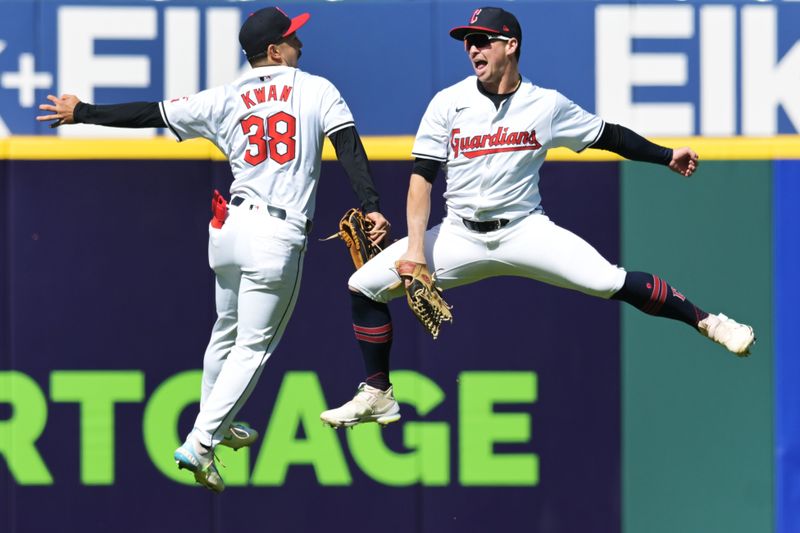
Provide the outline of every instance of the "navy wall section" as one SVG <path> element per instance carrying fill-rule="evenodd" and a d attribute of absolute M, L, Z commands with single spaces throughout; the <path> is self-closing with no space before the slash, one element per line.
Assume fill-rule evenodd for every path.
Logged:
<path fill-rule="evenodd" d="M 225 187 L 231 176 L 225 163 L 186 161 L 9 161 L 0 175 L 0 188 L 9 205 L 3 241 L 11 268 L 4 272 L 11 308 L 0 328 L 13 334 L 0 355 L 0 374 L 11 369 L 32 377 L 48 399 L 48 423 L 36 446 L 53 476 L 53 485 L 29 486 L 18 483 L 0 459 L 0 529 L 14 533 L 46 531 L 238 531 L 244 521 L 279 531 L 307 531 L 331 527 L 332 521 L 354 528 L 353 506 L 360 524 L 380 524 L 384 532 L 480 531 L 525 526 L 528 530 L 553 533 L 620 532 L 619 305 L 520 279 L 496 279 L 448 292 L 457 320 L 434 342 L 422 330 L 400 299 L 390 304 L 395 321 L 394 368 L 417 370 L 438 384 L 446 399 L 423 418 L 406 405 L 403 422 L 381 432 L 390 449 L 402 453 L 404 427 L 414 420 L 447 422 L 451 432 L 450 481 L 446 486 L 402 488 L 383 485 L 361 471 L 348 450 L 346 435 L 337 432 L 352 478 L 351 486 L 322 487 L 310 466 L 292 466 L 282 487 L 231 487 L 220 496 L 169 480 L 153 466 L 142 444 L 143 402 L 116 405 L 115 477 L 112 486 L 86 486 L 80 479 L 80 414 L 77 404 L 52 402 L 49 377 L 54 370 L 108 369 L 142 371 L 147 398 L 167 377 L 199 366 L 213 319 L 213 280 L 206 261 L 206 229 L 210 190 Z M 342 244 L 316 242 L 333 231 L 341 213 L 356 202 L 339 163 L 325 163 L 302 288 L 293 319 L 242 416 L 266 434 L 279 386 L 289 371 L 315 371 L 329 405 L 350 398 L 363 373 L 351 328 L 346 282 L 352 267 Z M 527 443 L 495 445 L 495 453 L 537 453 L 540 463 L 539 483 L 530 487 L 465 487 L 459 482 L 459 373 L 469 370 L 518 370 L 535 372 L 539 380 L 536 402 L 495 408 L 499 411 L 523 412 L 531 416 L 531 437 Z M 615 263 L 619 259 L 618 180 L 616 163 L 551 163 L 544 168 L 542 189 L 548 214 L 560 224 L 582 235 Z M 404 204 L 410 162 L 376 162 L 372 166 L 386 212 L 399 235 L 404 234 Z M 433 221 L 443 217 L 441 180 L 435 184 Z M 181 415 L 178 432 L 189 431 L 194 406 Z M 0 426 L 11 414 L 1 402 Z"/>

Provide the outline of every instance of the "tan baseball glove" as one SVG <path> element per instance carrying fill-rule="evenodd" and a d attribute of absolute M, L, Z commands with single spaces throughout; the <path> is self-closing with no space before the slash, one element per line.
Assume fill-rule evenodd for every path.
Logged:
<path fill-rule="evenodd" d="M 443 299 L 441 295 L 442 291 L 436 284 L 435 277 L 430 274 L 426 265 L 405 260 L 395 261 L 396 270 L 404 285 L 408 303 L 413 313 L 429 333 L 436 339 L 439 333 L 441 323 L 446 321 L 452 323 L 453 318 L 450 307 Z M 410 283 L 406 284 L 407 279 Z"/>
<path fill-rule="evenodd" d="M 339 222 L 339 231 L 331 236 L 320 240 L 325 241 L 338 237 L 344 241 L 348 249 L 355 267 L 357 270 L 373 257 L 382 251 L 381 245 L 373 244 L 369 238 L 368 233 L 375 224 L 365 217 L 360 209 L 350 208 L 342 217 Z"/>

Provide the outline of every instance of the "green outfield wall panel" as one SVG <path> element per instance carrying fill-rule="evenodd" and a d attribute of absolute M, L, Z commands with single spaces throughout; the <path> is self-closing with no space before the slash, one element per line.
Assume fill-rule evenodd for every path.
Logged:
<path fill-rule="evenodd" d="M 702 309 L 715 313 L 721 312 L 754 326 L 758 340 L 750 358 L 737 358 L 682 323 L 648 316 L 627 305 L 622 308 L 623 456 L 623 532 L 628 533 L 768 533 L 773 531 L 773 408 L 771 302 L 772 251 L 771 234 L 771 162 L 705 162 L 691 179 L 682 178 L 664 168 L 629 162 L 621 164 L 622 262 L 626 269 L 650 272 L 661 276 Z"/>

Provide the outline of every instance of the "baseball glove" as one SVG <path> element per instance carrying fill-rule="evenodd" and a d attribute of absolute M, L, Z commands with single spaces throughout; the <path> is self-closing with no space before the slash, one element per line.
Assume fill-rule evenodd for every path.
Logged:
<path fill-rule="evenodd" d="M 405 260 L 395 261 L 396 271 L 404 285 L 408 303 L 413 313 L 429 333 L 436 339 L 439 333 L 441 322 L 452 322 L 453 318 L 450 307 L 443 299 L 441 295 L 442 291 L 436 284 L 435 277 L 430 274 L 426 265 Z M 406 280 L 411 282 L 405 287 Z"/>
<path fill-rule="evenodd" d="M 379 245 L 373 244 L 369 238 L 368 233 L 375 224 L 365 217 L 360 209 L 350 208 L 342 217 L 339 222 L 339 231 L 331 236 L 320 240 L 325 241 L 338 237 L 344 241 L 349 251 L 356 270 L 357 270 L 373 257 L 382 251 Z"/>

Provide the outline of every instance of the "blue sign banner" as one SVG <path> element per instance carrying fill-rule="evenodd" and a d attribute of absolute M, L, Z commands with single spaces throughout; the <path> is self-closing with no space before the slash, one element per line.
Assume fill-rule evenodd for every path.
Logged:
<path fill-rule="evenodd" d="M 523 26 L 521 72 L 540 86 L 555 88 L 592 112 L 651 136 L 767 136 L 800 131 L 800 4 L 789 2 L 559 2 L 525 1 L 500 4 L 515 13 Z M 156 101 L 192 93 L 233 80 L 246 65 L 238 44 L 238 30 L 245 16 L 262 4 L 221 2 L 72 2 L 7 0 L 0 7 L 0 134 L 112 135 L 106 130 L 72 129 L 56 132 L 34 122 L 36 107 L 48 93 L 72 93 L 89 102 Z M 298 33 L 304 45 L 300 68 L 333 80 L 352 108 L 362 135 L 413 135 L 429 99 L 440 89 L 473 73 L 461 44 L 448 36 L 448 29 L 463 24 L 480 4 L 443 1 L 411 2 L 293 2 L 285 6 L 290 15 L 308 11 L 312 21 Z M 154 131 L 120 131 L 113 135 L 154 135 Z"/>

